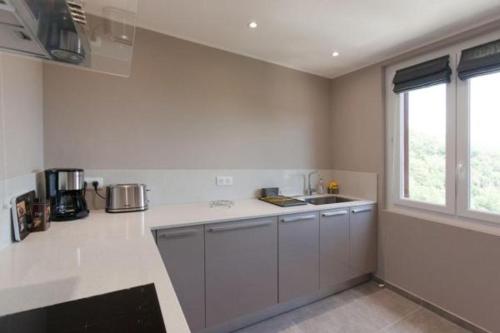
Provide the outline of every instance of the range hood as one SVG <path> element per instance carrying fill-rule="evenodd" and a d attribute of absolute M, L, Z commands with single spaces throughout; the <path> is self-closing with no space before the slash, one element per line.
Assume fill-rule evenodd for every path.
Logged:
<path fill-rule="evenodd" d="M 137 0 L 104 1 L 100 0 L 0 0 L 0 49 L 4 51 L 19 53 L 67 65 L 78 66 L 82 68 L 124 76 L 128 76 L 130 72 L 135 34 L 135 18 L 137 11 Z"/>

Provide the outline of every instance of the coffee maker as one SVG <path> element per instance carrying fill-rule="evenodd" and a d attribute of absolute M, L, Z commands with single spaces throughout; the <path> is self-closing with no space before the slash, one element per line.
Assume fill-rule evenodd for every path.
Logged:
<path fill-rule="evenodd" d="M 50 216 L 52 221 L 67 221 L 79 219 L 88 216 L 89 212 L 85 198 L 86 186 L 84 179 L 84 169 L 50 169 L 45 171 L 46 193 L 47 200 L 50 200 Z"/>

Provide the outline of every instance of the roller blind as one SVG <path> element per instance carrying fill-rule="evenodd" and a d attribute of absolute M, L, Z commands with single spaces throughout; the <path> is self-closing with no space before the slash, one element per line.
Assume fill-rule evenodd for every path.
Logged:
<path fill-rule="evenodd" d="M 398 70 L 395 75 L 393 81 L 394 86 L 393 91 L 397 93 L 405 92 L 406 91 L 443 83 L 449 83 L 451 80 L 451 75 L 452 71 L 449 65 L 449 55 L 421 63 L 413 66 Z"/>
<path fill-rule="evenodd" d="M 470 48 L 462 51 L 458 69 L 458 75 L 461 80 L 465 80 L 477 76 L 487 74 L 498 71 L 500 71 L 500 40 L 498 40 Z"/>

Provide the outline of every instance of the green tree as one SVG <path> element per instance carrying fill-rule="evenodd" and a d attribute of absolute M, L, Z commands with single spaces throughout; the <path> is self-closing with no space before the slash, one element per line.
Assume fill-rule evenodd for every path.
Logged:
<path fill-rule="evenodd" d="M 409 187 L 410 198 L 421 201 L 441 204 L 445 204 L 445 172 L 446 168 L 445 155 L 445 149 L 444 145 L 434 138 L 421 133 L 412 133 L 410 142 Z M 475 210 L 497 213 L 500 213 L 500 152 L 482 151 L 473 151 L 471 154 L 471 163 L 470 167 L 471 177 L 470 190 L 471 208 Z"/>

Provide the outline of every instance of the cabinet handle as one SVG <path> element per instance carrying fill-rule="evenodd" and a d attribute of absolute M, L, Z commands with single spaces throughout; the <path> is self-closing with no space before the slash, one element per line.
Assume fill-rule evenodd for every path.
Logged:
<path fill-rule="evenodd" d="M 207 230 L 210 232 L 220 232 L 237 230 L 244 229 L 255 228 L 260 227 L 267 226 L 272 224 L 272 221 L 266 221 L 262 222 L 244 223 L 240 223 L 232 225 L 225 226 L 211 227 Z"/>
<path fill-rule="evenodd" d="M 325 217 L 329 217 L 338 216 L 347 215 L 348 213 L 348 212 L 344 210 L 345 211 L 340 211 L 332 212 L 322 213 L 322 216 Z"/>
<path fill-rule="evenodd" d="M 290 218 L 282 218 L 281 221 L 283 223 L 289 223 L 303 221 L 310 220 L 314 220 L 316 217 L 316 215 L 304 215 L 306 216 L 302 216 Z"/>
<path fill-rule="evenodd" d="M 184 237 L 196 234 L 200 230 L 196 229 L 187 229 L 183 230 L 171 231 L 159 233 L 158 238 L 161 239 L 170 239 L 175 238 Z"/>
<path fill-rule="evenodd" d="M 366 208 L 352 209 L 352 213 L 356 214 L 358 213 L 369 212 L 373 210 L 373 208 L 369 207 Z"/>

